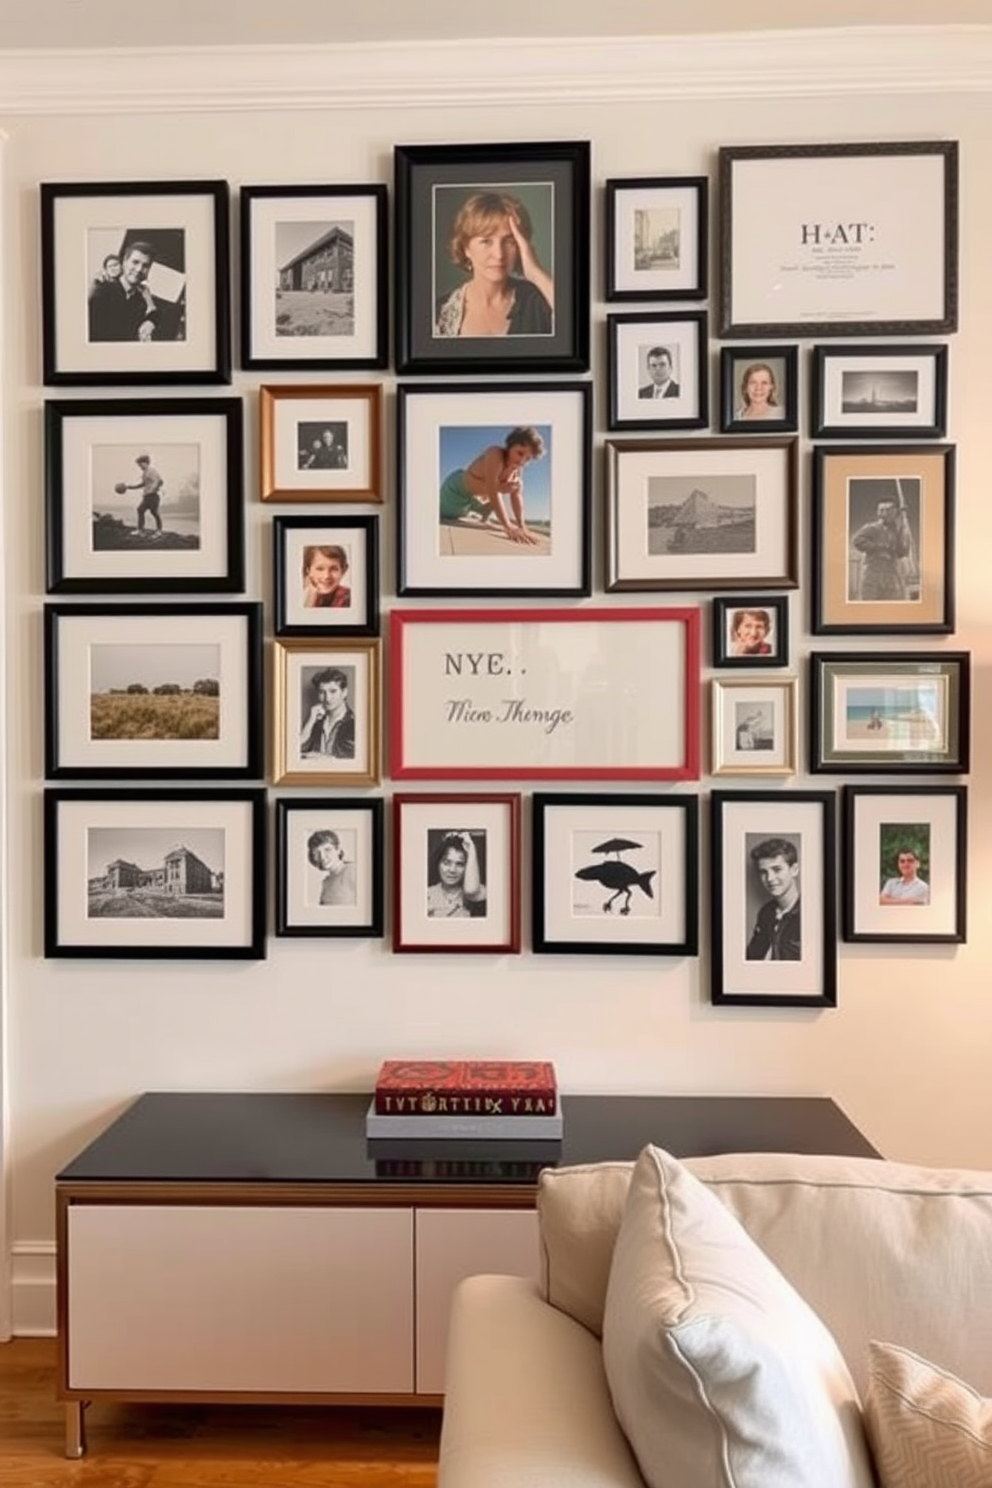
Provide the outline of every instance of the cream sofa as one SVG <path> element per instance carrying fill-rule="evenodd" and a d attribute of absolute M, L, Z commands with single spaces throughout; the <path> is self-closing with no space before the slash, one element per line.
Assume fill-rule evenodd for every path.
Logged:
<path fill-rule="evenodd" d="M 647 1147 L 637 1161 L 548 1170 L 541 1177 L 538 1204 L 544 1270 L 540 1283 L 504 1276 L 473 1276 L 459 1286 L 452 1313 L 438 1488 L 703 1488 L 925 1488 L 990 1488 L 992 1479 L 992 1314 L 992 1174 L 928 1169 L 871 1159 L 764 1154 L 726 1155 L 679 1162 L 659 1149 Z"/>

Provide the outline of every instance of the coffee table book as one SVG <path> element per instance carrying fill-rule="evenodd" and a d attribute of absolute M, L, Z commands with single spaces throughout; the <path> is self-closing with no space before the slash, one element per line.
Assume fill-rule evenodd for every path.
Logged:
<path fill-rule="evenodd" d="M 386 1115 L 376 1110 L 376 1102 L 372 1099 L 366 1117 L 366 1135 L 368 1139 L 391 1138 L 445 1140 L 483 1139 L 496 1141 L 541 1140 L 560 1141 L 563 1135 L 563 1118 L 560 1109 L 551 1115 L 481 1115 L 439 1114 Z"/>
<path fill-rule="evenodd" d="M 446 1116 L 497 1118 L 550 1117 L 558 1112 L 557 1083 L 553 1064 L 549 1061 L 469 1060 L 385 1060 L 381 1066 L 375 1084 L 374 1104 L 377 1114 L 424 1119 Z"/>

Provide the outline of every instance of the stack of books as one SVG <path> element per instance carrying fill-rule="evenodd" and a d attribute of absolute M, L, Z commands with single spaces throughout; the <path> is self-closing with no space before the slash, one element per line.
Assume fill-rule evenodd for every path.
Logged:
<path fill-rule="evenodd" d="M 367 1138 L 491 1139 L 541 1141 L 562 1139 L 563 1124 L 554 1066 L 549 1061 L 487 1061 L 465 1060 L 419 1061 L 386 1060 L 380 1068 L 366 1120 Z"/>

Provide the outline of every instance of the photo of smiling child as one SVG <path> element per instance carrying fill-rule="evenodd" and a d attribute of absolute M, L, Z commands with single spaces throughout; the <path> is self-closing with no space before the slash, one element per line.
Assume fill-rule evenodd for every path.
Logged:
<path fill-rule="evenodd" d="M 303 594 L 302 601 L 304 609 L 324 608 L 337 609 L 349 608 L 351 604 L 351 590 L 344 581 L 349 569 L 349 561 L 346 547 L 339 545 L 304 545 L 302 563 Z"/>

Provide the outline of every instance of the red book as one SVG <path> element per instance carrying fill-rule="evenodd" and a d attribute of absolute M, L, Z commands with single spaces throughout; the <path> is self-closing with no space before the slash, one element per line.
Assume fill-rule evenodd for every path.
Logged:
<path fill-rule="evenodd" d="M 557 1089 L 554 1065 L 547 1061 L 484 1061 L 462 1060 L 419 1061 L 385 1060 L 380 1069 L 375 1086 L 375 1109 L 378 1114 L 404 1116 L 514 1116 L 554 1115 L 557 1111 Z"/>

